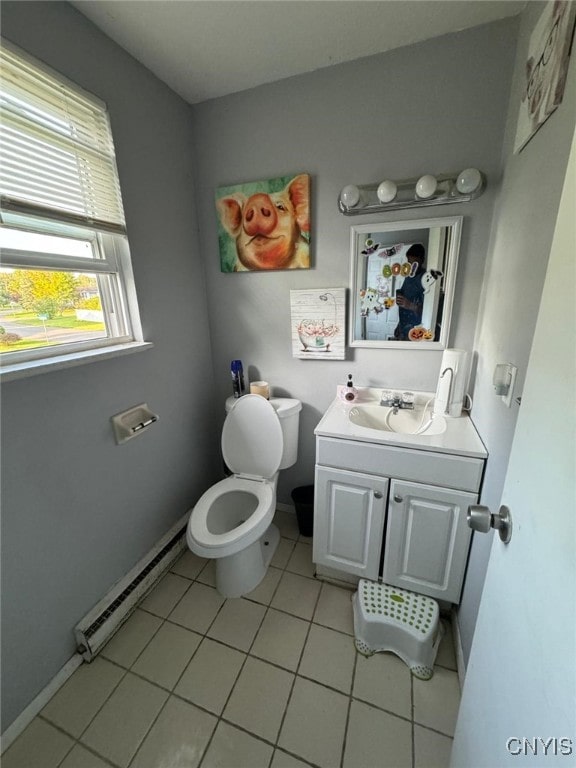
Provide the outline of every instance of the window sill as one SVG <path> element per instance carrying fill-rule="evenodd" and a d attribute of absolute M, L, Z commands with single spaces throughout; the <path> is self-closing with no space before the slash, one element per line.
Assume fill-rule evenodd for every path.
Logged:
<path fill-rule="evenodd" d="M 89 363 L 146 350 L 154 346 L 152 342 L 137 341 L 109 346 L 101 348 L 61 355 L 48 359 L 41 359 L 19 363 L 4 365 L 0 368 L 0 381 L 5 382 L 73 367 Z"/>

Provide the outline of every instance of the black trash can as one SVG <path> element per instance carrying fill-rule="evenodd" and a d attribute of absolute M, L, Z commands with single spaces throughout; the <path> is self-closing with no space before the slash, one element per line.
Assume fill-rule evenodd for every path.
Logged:
<path fill-rule="evenodd" d="M 309 537 L 313 536 L 314 504 L 314 485 L 296 487 L 292 492 L 291 496 L 295 506 L 299 530 L 301 535 Z"/>

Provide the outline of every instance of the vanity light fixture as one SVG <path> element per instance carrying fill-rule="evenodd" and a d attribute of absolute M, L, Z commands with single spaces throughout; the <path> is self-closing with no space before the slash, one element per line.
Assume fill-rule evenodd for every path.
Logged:
<path fill-rule="evenodd" d="M 419 177 L 395 182 L 387 179 L 378 184 L 358 185 L 349 184 L 342 189 L 338 203 L 339 211 L 345 215 L 354 215 L 400 209 L 465 202 L 475 199 L 483 193 L 486 183 L 484 175 L 477 168 L 467 168 L 459 173 L 436 175 L 426 174 Z"/>

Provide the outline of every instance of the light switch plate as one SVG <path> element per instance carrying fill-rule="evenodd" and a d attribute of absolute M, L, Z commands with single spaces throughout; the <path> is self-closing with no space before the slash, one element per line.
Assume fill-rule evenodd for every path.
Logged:
<path fill-rule="evenodd" d="M 510 408 L 517 374 L 517 367 L 513 365 L 509 365 L 509 372 L 510 380 L 509 387 L 507 395 L 502 396 L 502 400 L 507 407 Z"/>

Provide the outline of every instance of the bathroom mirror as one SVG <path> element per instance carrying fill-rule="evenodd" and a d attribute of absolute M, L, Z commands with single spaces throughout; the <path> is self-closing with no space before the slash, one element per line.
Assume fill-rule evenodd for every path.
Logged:
<path fill-rule="evenodd" d="M 462 217 L 445 217 L 434 219 L 365 224 L 351 227 L 351 270 L 350 345 L 355 347 L 427 349 L 444 349 L 448 344 L 456 271 L 459 251 Z"/>

